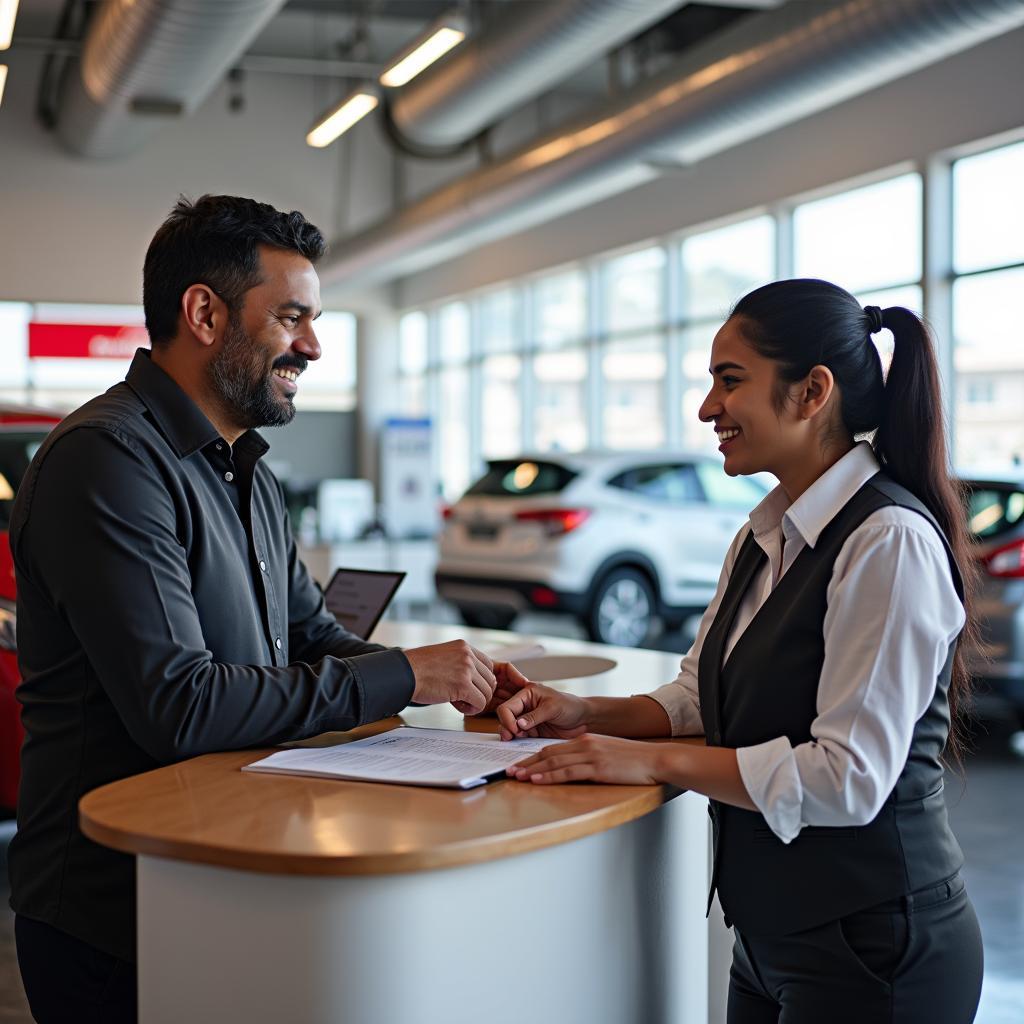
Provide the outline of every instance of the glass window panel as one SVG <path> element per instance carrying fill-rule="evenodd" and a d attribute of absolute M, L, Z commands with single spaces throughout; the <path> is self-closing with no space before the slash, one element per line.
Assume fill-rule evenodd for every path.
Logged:
<path fill-rule="evenodd" d="M 440 375 L 440 386 L 439 447 L 441 461 L 440 472 L 443 494 L 447 501 L 455 500 L 466 490 L 470 482 L 469 393 L 469 372 L 465 367 L 445 369 Z"/>
<path fill-rule="evenodd" d="M 404 376 L 399 378 L 399 411 L 408 416 L 424 416 L 428 414 L 426 379 L 423 375 L 417 376 Z"/>
<path fill-rule="evenodd" d="M 665 251 L 660 247 L 653 247 L 609 260 L 604 267 L 605 278 L 604 293 L 606 327 L 612 332 L 652 326 L 663 322 L 665 318 L 664 303 L 664 281 Z"/>
<path fill-rule="evenodd" d="M 483 353 L 494 353 L 515 351 L 521 347 L 519 333 L 519 305 L 517 292 L 509 289 L 492 293 L 481 298 L 479 302 L 480 348 Z"/>
<path fill-rule="evenodd" d="M 514 355 L 494 355 L 484 359 L 481 366 L 482 388 L 482 426 L 481 447 L 484 458 L 495 458 L 514 455 L 521 451 L 521 410 L 520 391 L 521 357 Z"/>
<path fill-rule="evenodd" d="M 734 303 L 750 290 L 774 279 L 775 224 L 771 216 L 763 216 L 685 238 L 681 244 L 684 294 L 683 301 L 686 320 L 713 317 L 724 321 Z"/>
<path fill-rule="evenodd" d="M 954 268 L 959 272 L 1024 261 L 1024 142 L 956 161 L 953 168 L 954 239 Z"/>
<path fill-rule="evenodd" d="M 1012 314 L 1024 289 L 1024 267 L 959 279 L 953 285 L 953 314 L 955 385 L 954 410 L 956 428 L 955 462 L 960 467 L 1002 466 L 1019 465 L 1024 459 L 1024 330 L 1019 318 Z"/>
<path fill-rule="evenodd" d="M 329 395 L 353 404 L 356 384 L 356 320 L 351 313 L 325 311 L 315 323 L 314 328 L 321 347 L 321 358 L 310 362 L 302 376 L 299 388 L 299 396 L 311 392 L 321 396 Z"/>
<path fill-rule="evenodd" d="M 538 353 L 533 360 L 534 392 L 534 417 L 533 446 L 539 451 L 555 450 L 578 451 L 587 445 L 586 408 L 587 356 L 580 347 L 557 352 Z"/>
<path fill-rule="evenodd" d="M 428 326 L 427 315 L 421 311 L 415 311 L 401 317 L 399 323 L 399 354 L 398 365 L 400 374 L 422 374 L 428 365 Z"/>
<path fill-rule="evenodd" d="M 711 424 L 702 423 L 699 419 L 698 412 L 710 388 L 711 377 L 709 372 L 712 342 L 720 325 L 717 321 L 712 324 L 696 325 L 681 331 L 683 369 L 682 418 L 682 442 L 689 450 L 717 452 L 718 441 Z"/>
<path fill-rule="evenodd" d="M 646 448 L 657 447 L 665 443 L 664 393 L 665 363 L 664 345 L 660 337 L 609 342 L 602 351 L 602 370 L 604 381 L 602 417 L 604 444 L 611 448 Z"/>
<path fill-rule="evenodd" d="M 921 180 L 919 174 L 912 173 L 798 206 L 794 212 L 794 247 L 796 276 L 823 278 L 854 292 L 879 288 L 898 283 L 917 281 L 921 276 Z"/>
<path fill-rule="evenodd" d="M 533 285 L 533 292 L 535 308 L 535 336 L 537 344 L 544 347 L 557 346 L 567 341 L 582 339 L 586 332 L 586 281 L 582 271 L 574 270 L 536 280 Z"/>
<path fill-rule="evenodd" d="M 448 365 L 467 361 L 470 354 L 470 322 L 468 305 L 463 302 L 455 302 L 442 307 L 438 314 L 438 349 L 441 363 Z"/>

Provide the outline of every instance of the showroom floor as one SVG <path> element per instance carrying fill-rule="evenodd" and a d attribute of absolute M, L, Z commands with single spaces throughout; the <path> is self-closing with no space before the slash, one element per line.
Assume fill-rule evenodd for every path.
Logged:
<path fill-rule="evenodd" d="M 981 922 L 985 944 L 986 974 L 978 1024 L 1019 1024 L 1024 1018 L 1024 898 L 1024 760 L 1011 750 L 1009 717 L 1001 717 L 997 706 L 985 730 L 978 731 L 962 777 L 951 775 L 946 784 L 952 822 L 966 856 L 965 876 Z M 0 823 L 0 990 L 0 1024 L 29 1024 L 30 1019 L 18 976 L 13 944 L 13 916 L 7 908 L 6 848 L 13 831 L 13 823 Z M 519 621 L 515 627 L 520 633 L 581 636 L 574 626 L 552 616 L 532 616 Z M 651 645 L 664 650 L 682 650 L 683 638 L 677 634 L 660 637 Z M 425 614 L 417 608 L 411 617 L 448 621 L 448 613 L 435 607 Z"/>

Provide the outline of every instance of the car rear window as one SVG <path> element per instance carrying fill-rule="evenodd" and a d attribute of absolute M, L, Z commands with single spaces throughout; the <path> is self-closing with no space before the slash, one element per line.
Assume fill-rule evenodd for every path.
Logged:
<path fill-rule="evenodd" d="M 704 498 L 693 465 L 679 463 L 642 465 L 619 473 L 608 481 L 609 486 L 615 487 L 645 496 L 652 499 L 676 502 L 702 502 Z"/>
<path fill-rule="evenodd" d="M 8 530 L 14 498 L 23 476 L 32 458 L 41 444 L 45 434 L 37 431 L 27 432 L 5 432 L 0 433 L 0 530 Z"/>
<path fill-rule="evenodd" d="M 565 488 L 578 474 L 564 466 L 553 462 L 522 460 L 496 460 L 490 462 L 487 472 L 468 489 L 467 496 L 531 496 L 555 494 Z"/>
<path fill-rule="evenodd" d="M 967 482 L 968 494 L 968 524 L 971 534 L 979 539 L 993 538 L 1009 532 L 1019 526 L 1024 518 L 1024 491 L 1011 484 L 980 482 Z"/>

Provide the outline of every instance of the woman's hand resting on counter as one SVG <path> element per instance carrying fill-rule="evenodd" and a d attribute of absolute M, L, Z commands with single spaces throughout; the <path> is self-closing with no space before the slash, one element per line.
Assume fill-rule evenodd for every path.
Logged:
<path fill-rule="evenodd" d="M 627 785 L 652 785 L 663 780 L 659 777 L 661 756 L 665 749 L 663 745 L 617 737 L 588 734 L 570 742 L 550 746 L 508 769 L 507 774 L 519 781 L 537 784 L 553 784 L 587 780 L 596 782 Z"/>

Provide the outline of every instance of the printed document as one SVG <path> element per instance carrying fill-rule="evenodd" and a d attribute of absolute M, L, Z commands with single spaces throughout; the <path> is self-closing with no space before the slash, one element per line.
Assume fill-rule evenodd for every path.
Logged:
<path fill-rule="evenodd" d="M 551 744 L 565 742 L 557 739 L 528 738 L 501 742 L 497 734 L 467 732 L 403 726 L 374 736 L 329 747 L 287 749 L 242 768 L 247 771 L 303 775 L 351 780 L 468 789 L 505 776 L 504 769 Z"/>

